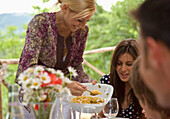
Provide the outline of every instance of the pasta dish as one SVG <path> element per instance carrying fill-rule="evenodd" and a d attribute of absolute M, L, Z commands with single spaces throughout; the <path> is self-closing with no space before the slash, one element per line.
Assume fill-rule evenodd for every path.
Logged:
<path fill-rule="evenodd" d="M 97 104 L 104 103 L 104 99 L 103 99 L 99 97 L 94 97 L 80 96 L 75 97 L 77 98 L 73 98 L 72 102 L 74 103 L 78 103 L 89 104 Z"/>

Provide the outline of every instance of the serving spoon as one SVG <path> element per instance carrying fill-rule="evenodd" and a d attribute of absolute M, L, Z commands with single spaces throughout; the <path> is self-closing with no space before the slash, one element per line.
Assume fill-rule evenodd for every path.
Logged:
<path fill-rule="evenodd" d="M 98 91 L 91 90 L 93 91 L 91 91 L 87 89 L 86 91 L 87 91 L 91 94 L 89 95 L 95 96 L 99 94 L 102 94 Z"/>

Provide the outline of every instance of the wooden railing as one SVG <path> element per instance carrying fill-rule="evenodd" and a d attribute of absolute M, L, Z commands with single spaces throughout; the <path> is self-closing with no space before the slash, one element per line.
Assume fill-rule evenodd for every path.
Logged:
<path fill-rule="evenodd" d="M 4 84 L 7 89 L 8 87 L 8 83 L 4 80 L 3 76 L 4 76 L 7 70 L 8 66 L 8 65 L 17 64 L 19 63 L 19 59 L 0 59 L 0 119 L 3 119 L 3 115 L 2 104 L 2 97 L 1 88 L 1 84 Z M 115 46 L 113 47 L 109 47 L 92 50 L 83 52 L 85 53 L 83 54 L 85 55 L 99 53 L 104 52 L 113 51 L 115 47 Z M 97 73 L 102 76 L 104 75 L 104 73 L 98 69 L 88 62 L 89 61 L 84 60 L 84 61 L 83 63 L 92 69 Z"/>
<path fill-rule="evenodd" d="M 7 64 L 3 64 L 1 65 L 0 66 L 0 119 L 3 119 L 3 113 L 2 100 L 2 96 L 1 87 L 1 83 L 3 83 L 7 88 L 8 86 L 7 82 L 3 79 L 3 77 L 5 74 L 7 70 Z"/>

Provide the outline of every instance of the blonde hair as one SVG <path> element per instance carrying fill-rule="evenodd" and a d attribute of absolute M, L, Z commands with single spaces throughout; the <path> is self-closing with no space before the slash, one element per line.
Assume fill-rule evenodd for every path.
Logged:
<path fill-rule="evenodd" d="M 55 5 L 56 7 L 59 3 L 60 4 L 60 8 L 65 4 L 67 4 L 69 7 L 70 11 L 79 13 L 73 17 L 76 18 L 84 18 L 94 13 L 96 8 L 95 3 L 95 1 L 93 0 L 58 0 L 58 1 Z"/>

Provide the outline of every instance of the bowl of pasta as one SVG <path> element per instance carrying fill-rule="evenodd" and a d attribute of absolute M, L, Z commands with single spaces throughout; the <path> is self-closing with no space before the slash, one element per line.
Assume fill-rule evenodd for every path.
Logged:
<path fill-rule="evenodd" d="M 98 113 L 102 111 L 104 107 L 108 102 L 112 96 L 113 92 L 113 87 L 110 85 L 106 84 L 102 84 L 98 83 L 94 85 L 93 85 L 90 83 L 83 83 L 81 84 L 87 86 L 87 89 L 91 91 L 91 92 L 95 94 L 96 95 L 93 95 L 87 91 L 84 92 L 82 96 L 74 96 L 70 94 L 67 97 L 66 101 L 75 111 L 82 112 L 82 109 L 84 113 L 88 112 L 89 113 L 93 113 L 97 112 Z"/>

